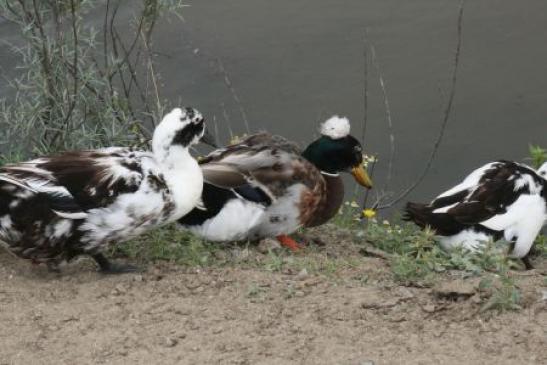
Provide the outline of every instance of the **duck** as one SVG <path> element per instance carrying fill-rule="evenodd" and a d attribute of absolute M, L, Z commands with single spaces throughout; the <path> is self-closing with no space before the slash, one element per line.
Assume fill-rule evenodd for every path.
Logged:
<path fill-rule="evenodd" d="M 5 248 L 17 257 L 29 260 L 37 264 L 46 264 L 50 270 L 59 272 L 59 265 L 82 255 L 92 257 L 102 273 L 112 274 L 136 271 L 137 267 L 111 262 L 102 252 L 110 245 L 120 243 L 152 229 L 179 219 L 199 204 L 203 185 L 203 174 L 197 162 L 189 152 L 189 148 L 200 141 L 214 145 L 211 136 L 207 133 L 204 118 L 198 110 L 188 107 L 174 109 L 164 117 L 154 130 L 151 151 L 144 151 L 128 147 L 110 147 L 94 150 L 70 151 L 28 161 L 5 165 L 0 168 L 0 241 Z"/>
<path fill-rule="evenodd" d="M 344 186 L 341 173 L 350 172 L 358 183 L 367 188 L 372 188 L 372 182 L 363 166 L 363 149 L 359 141 L 350 134 L 350 123 L 346 117 L 333 116 L 320 125 L 320 137 L 303 149 L 283 137 L 264 132 L 251 135 L 238 142 L 214 151 L 199 161 L 204 175 L 204 187 L 202 195 L 202 205 L 178 220 L 179 227 L 209 241 L 252 241 L 275 237 L 282 245 L 295 252 L 302 246 L 288 235 L 303 227 L 313 227 L 326 223 L 337 213 L 344 199 Z"/>
<path fill-rule="evenodd" d="M 428 204 L 407 202 L 403 219 L 413 222 L 422 228 L 429 227 L 434 230 L 439 237 L 441 246 L 446 249 L 462 247 L 470 251 L 476 251 L 486 242 L 504 239 L 510 243 L 508 251 L 509 256 L 521 259 L 526 269 L 534 268 L 528 257 L 531 248 L 547 219 L 547 163 L 543 164 L 538 170 L 514 161 L 501 160 L 486 164 L 470 173 L 462 182 L 438 196 Z"/>

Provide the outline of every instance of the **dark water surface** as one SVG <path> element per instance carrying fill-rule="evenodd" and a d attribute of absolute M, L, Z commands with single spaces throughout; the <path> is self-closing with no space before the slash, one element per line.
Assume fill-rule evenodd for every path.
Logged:
<path fill-rule="evenodd" d="M 393 120 L 396 145 L 394 176 L 390 189 L 400 190 L 414 180 L 423 167 L 438 133 L 450 86 L 459 2 L 454 0 L 237 0 L 187 1 L 191 6 L 184 10 L 185 23 L 173 19 L 160 25 L 156 38 L 157 62 L 162 75 L 162 96 L 174 103 L 180 102 L 199 108 L 211 121 L 215 115 L 221 132 L 226 136 L 229 125 L 237 134 L 245 131 L 239 108 L 219 71 L 218 60 L 222 63 L 237 93 L 253 130 L 266 129 L 305 144 L 317 135 L 317 122 L 333 114 L 347 115 L 352 121 L 354 135 L 361 136 L 364 78 L 363 35 L 366 27 L 384 78 Z M 463 26 L 463 40 L 453 113 L 432 169 L 422 184 L 410 195 L 412 199 L 427 199 L 454 183 L 473 168 L 490 160 L 503 158 L 520 160 L 526 156 L 529 142 L 547 146 L 547 0 L 484 0 L 466 2 Z M 389 151 L 389 137 L 378 73 L 369 65 L 369 111 L 365 150 L 380 155 L 380 163 L 375 172 L 377 186 L 381 187 L 385 178 Z M 13 75 L 17 57 L 7 52 L 7 47 L 0 45 L 0 70 L 4 76 Z M 17 41 L 17 32 L 8 23 L 0 23 L 1 40 Z M 0 96 L 6 93 L 4 82 L 0 87 Z M 225 121 L 222 104 L 231 120 Z M 129 2 L 125 13 L 130 13 Z"/>

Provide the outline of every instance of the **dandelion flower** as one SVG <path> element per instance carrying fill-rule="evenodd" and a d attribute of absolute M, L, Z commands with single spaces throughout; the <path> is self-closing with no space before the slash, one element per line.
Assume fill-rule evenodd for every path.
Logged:
<path fill-rule="evenodd" d="M 376 211 L 373 209 L 367 208 L 369 209 L 364 209 L 362 212 L 363 216 L 367 218 L 368 219 L 374 218 L 376 215 Z"/>

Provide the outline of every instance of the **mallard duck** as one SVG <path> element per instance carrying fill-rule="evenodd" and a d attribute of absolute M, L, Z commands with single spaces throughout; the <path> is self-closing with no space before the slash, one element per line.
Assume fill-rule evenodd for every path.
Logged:
<path fill-rule="evenodd" d="M 197 162 L 189 153 L 189 147 L 201 140 L 208 140 L 203 117 L 197 110 L 190 108 L 176 108 L 165 116 L 154 132 L 151 153 L 130 148 L 114 147 L 95 150 L 70 152 L 4 166 L 0 170 L 0 241 L 16 256 L 31 260 L 36 263 L 46 263 L 50 269 L 57 271 L 59 263 L 70 260 L 79 255 L 88 255 L 94 258 L 103 273 L 131 272 L 135 267 L 109 262 L 100 251 L 109 244 L 124 241 L 155 227 L 175 221 L 193 209 L 200 200 L 203 183 L 202 173 Z"/>
<path fill-rule="evenodd" d="M 361 144 L 350 133 L 349 119 L 334 116 L 322 124 L 320 138 L 313 142 L 303 151 L 295 144 L 282 137 L 263 133 L 252 135 L 239 142 L 213 152 L 200 161 L 205 181 L 202 197 L 203 206 L 195 209 L 178 221 L 181 226 L 206 239 L 213 241 L 255 240 L 267 237 L 277 237 L 281 244 L 295 251 L 299 248 L 299 244 L 288 236 L 300 227 L 313 227 L 325 223 L 337 213 L 343 201 L 344 187 L 340 173 L 350 171 L 358 183 L 368 188 L 372 188 L 372 182 L 363 167 L 363 152 Z"/>
<path fill-rule="evenodd" d="M 487 241 L 504 239 L 512 243 L 508 254 L 517 258 L 521 258 L 527 269 L 532 268 L 528 255 L 536 237 L 547 219 L 547 163 L 543 164 L 537 171 L 525 165 L 509 161 L 500 161 L 487 164 L 475 170 L 459 184 L 440 195 L 428 204 L 423 204 L 408 202 L 405 219 L 412 221 L 422 228 L 429 225 L 440 237 L 440 244 L 446 248 L 461 246 L 473 252 Z"/>

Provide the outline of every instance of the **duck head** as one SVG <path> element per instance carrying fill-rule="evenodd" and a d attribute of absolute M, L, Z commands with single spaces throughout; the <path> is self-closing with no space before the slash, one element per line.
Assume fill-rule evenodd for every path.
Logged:
<path fill-rule="evenodd" d="M 361 144 L 357 139 L 350 135 L 350 124 L 348 119 L 343 117 L 333 116 L 322 124 L 320 129 L 321 137 L 310 144 L 302 154 L 304 158 L 311 162 L 324 173 L 336 175 L 342 172 L 350 172 L 358 183 L 363 186 L 368 188 L 372 188 L 373 184 L 371 180 L 363 166 L 363 150 Z"/>
<path fill-rule="evenodd" d="M 184 108 L 175 108 L 170 113 L 166 114 L 160 123 L 155 129 L 152 142 L 152 146 L 155 153 L 161 153 L 169 151 L 172 147 L 185 149 L 185 150 L 201 141 L 214 147 L 216 147 L 213 137 L 206 130 L 205 120 L 199 111 L 189 106 Z"/>
<path fill-rule="evenodd" d="M 537 171 L 538 174 L 542 177 L 547 180 L 547 162 L 544 162 Z"/>

